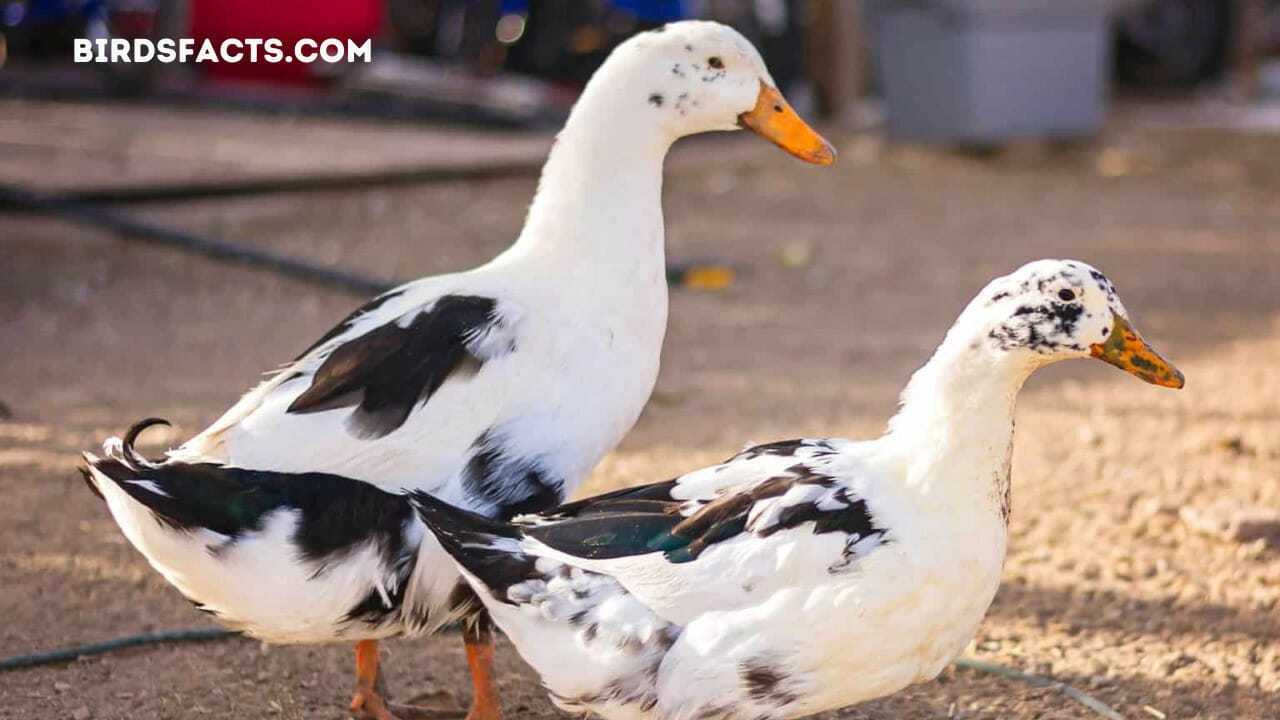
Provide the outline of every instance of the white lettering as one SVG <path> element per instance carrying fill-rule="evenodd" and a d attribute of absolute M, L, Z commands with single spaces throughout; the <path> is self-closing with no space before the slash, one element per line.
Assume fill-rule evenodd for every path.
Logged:
<path fill-rule="evenodd" d="M 93 58 L 93 44 L 91 40 L 87 38 L 75 38 L 73 46 L 73 59 L 75 63 L 81 63 L 90 62 Z"/>
<path fill-rule="evenodd" d="M 239 39 L 229 38 L 222 41 L 220 48 L 220 52 L 222 61 L 233 63 L 238 63 L 244 58 L 243 48 L 243 44 Z"/>
<path fill-rule="evenodd" d="M 372 39 L 367 39 L 362 43 L 356 44 L 354 40 L 348 40 L 348 62 L 354 62 L 358 60 L 368 63 L 372 61 Z"/>
<path fill-rule="evenodd" d="M 316 58 L 316 53 L 303 48 L 317 48 L 316 42 L 311 39 L 302 39 L 296 43 L 294 51 L 294 57 L 300 61 L 306 63 L 313 62 Z"/>
<path fill-rule="evenodd" d="M 211 41 L 207 39 L 202 42 L 196 56 L 196 61 L 201 63 L 210 62 L 218 63 L 219 59 L 217 53 Z"/>
<path fill-rule="evenodd" d="M 124 38 L 110 38 L 110 54 L 111 62 L 124 63 L 130 62 L 130 43 L 128 39 Z"/>

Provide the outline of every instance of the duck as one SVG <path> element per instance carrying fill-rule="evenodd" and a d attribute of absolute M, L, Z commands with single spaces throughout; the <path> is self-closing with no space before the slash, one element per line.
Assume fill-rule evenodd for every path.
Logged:
<path fill-rule="evenodd" d="M 426 493 L 484 516 L 505 519 L 559 505 L 632 427 L 655 385 L 668 311 L 661 195 L 664 158 L 675 140 L 698 133 L 747 129 L 806 162 L 829 166 L 836 152 L 783 98 L 757 50 L 736 30 L 714 22 L 686 20 L 636 35 L 618 46 L 587 83 L 550 151 L 524 224 L 513 245 L 489 262 L 472 270 L 418 279 L 371 299 L 251 390 L 204 430 L 153 462 L 133 449 L 139 434 L 161 420 L 148 419 L 84 457 L 83 473 L 132 545 L 185 597 L 222 624 L 271 643 L 356 643 L 356 688 L 349 710 L 354 717 L 381 720 L 422 715 L 431 709 L 392 705 L 380 682 L 378 640 L 425 633 L 462 619 L 473 688 L 469 720 L 494 720 L 502 714 L 492 674 L 492 625 L 453 565 L 413 512 L 406 493 Z"/>
<path fill-rule="evenodd" d="M 991 282 L 966 307 L 930 360 L 912 376 L 883 437 L 865 441 L 837 438 L 794 439 L 749 447 L 724 461 L 662 482 L 626 488 L 507 521 L 475 515 L 428 495 L 413 494 L 415 509 L 562 710 L 614 720 L 784 720 L 867 701 L 935 677 L 966 649 L 997 591 L 1006 550 L 1010 509 L 1010 467 L 1016 398 L 1026 378 L 1039 367 L 1074 358 L 1096 357 L 1153 384 L 1180 389 L 1184 376 L 1138 335 L 1109 278 L 1081 261 L 1042 259 Z"/>

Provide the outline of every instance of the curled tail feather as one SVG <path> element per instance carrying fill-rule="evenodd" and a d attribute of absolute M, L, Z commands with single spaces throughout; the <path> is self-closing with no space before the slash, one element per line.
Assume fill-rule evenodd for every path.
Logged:
<path fill-rule="evenodd" d="M 82 454 L 83 463 L 78 468 L 89 490 L 100 499 L 105 499 L 98 485 L 95 475 L 103 475 L 119 483 L 120 479 L 104 471 L 104 462 L 113 461 L 131 471 L 137 471 L 147 467 L 153 467 L 154 463 L 136 451 L 135 444 L 141 433 L 154 426 L 171 426 L 170 422 L 162 418 L 150 417 L 136 423 L 129 428 L 122 439 L 117 437 L 108 438 L 103 445 L 103 458 L 87 452 Z"/>

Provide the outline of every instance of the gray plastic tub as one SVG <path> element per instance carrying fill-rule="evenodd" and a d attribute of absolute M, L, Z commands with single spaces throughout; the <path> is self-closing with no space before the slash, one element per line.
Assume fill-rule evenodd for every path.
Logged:
<path fill-rule="evenodd" d="M 1096 133 L 1104 122 L 1109 72 L 1110 39 L 1107 0 L 866 0 L 875 46 L 888 130 L 892 137 L 911 140 L 988 144 L 1017 138 L 1082 136 Z"/>

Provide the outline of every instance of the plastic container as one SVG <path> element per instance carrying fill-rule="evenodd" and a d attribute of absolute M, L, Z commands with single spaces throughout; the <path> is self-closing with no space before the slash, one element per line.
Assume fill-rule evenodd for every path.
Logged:
<path fill-rule="evenodd" d="M 1095 134 L 1103 125 L 1109 88 L 1110 48 L 1108 0 L 866 0 L 874 39 L 880 82 L 885 101 L 887 128 L 890 136 L 906 140 L 986 144 L 1027 137 L 1064 138 Z"/>

